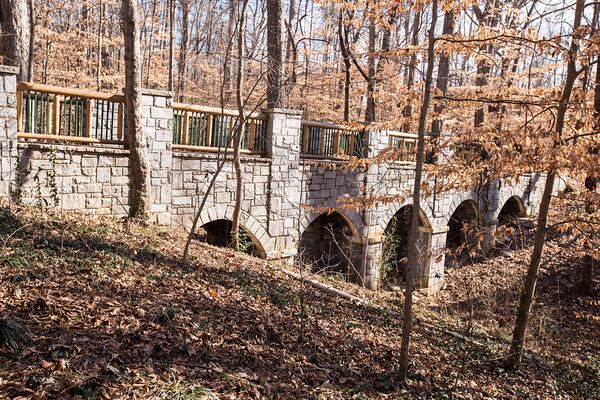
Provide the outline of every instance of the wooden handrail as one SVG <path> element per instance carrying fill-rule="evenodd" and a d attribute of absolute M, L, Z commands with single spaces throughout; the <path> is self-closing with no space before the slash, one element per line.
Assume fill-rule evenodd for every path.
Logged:
<path fill-rule="evenodd" d="M 174 110 L 181 111 L 195 112 L 213 115 L 223 115 L 236 117 L 239 116 L 239 112 L 235 110 L 229 109 L 224 109 L 217 107 L 213 107 L 198 105 L 178 103 L 173 102 L 172 106 Z M 265 115 L 257 112 L 247 113 L 245 117 L 260 119 L 267 119 Z"/>
<path fill-rule="evenodd" d="M 28 82 L 18 82 L 17 87 L 17 91 L 27 91 L 52 94 L 66 96 L 80 97 L 101 100 L 106 100 L 119 103 L 125 103 L 125 95 L 98 92 L 86 89 L 67 88 L 43 84 L 36 84 Z"/>
<path fill-rule="evenodd" d="M 418 134 L 403 132 L 392 131 L 388 131 L 388 136 L 393 137 L 397 137 L 411 139 L 418 139 Z"/>
<path fill-rule="evenodd" d="M 360 131 L 357 129 L 352 129 L 348 127 L 341 126 L 337 124 L 328 122 L 324 122 L 309 120 L 301 120 L 301 124 L 307 126 L 314 127 L 318 128 L 333 129 L 348 131 Z"/>

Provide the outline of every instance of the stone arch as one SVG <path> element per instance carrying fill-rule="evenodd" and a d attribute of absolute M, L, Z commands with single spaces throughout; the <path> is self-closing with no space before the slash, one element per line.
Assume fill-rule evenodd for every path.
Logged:
<path fill-rule="evenodd" d="M 338 214 L 343 218 L 350 228 L 352 232 L 352 236 L 357 239 L 361 237 L 360 230 L 364 225 L 361 218 L 357 212 L 351 212 L 347 213 L 337 209 L 334 209 L 333 213 L 334 212 Z M 324 213 L 316 213 L 312 212 L 303 216 L 300 222 L 300 237 L 310 224 Z"/>
<path fill-rule="evenodd" d="M 379 221 L 378 228 L 379 232 L 384 232 L 387 227 L 392 220 L 401 209 L 408 206 L 412 207 L 412 203 L 392 203 L 384 210 L 382 218 Z M 423 220 L 427 228 L 431 228 L 432 223 L 435 219 L 430 205 L 426 202 L 422 200 L 420 210 L 420 216 Z"/>
<path fill-rule="evenodd" d="M 266 257 L 267 252 L 271 250 L 271 244 L 270 237 L 263 224 L 254 217 L 245 211 L 242 211 L 240 218 L 240 225 L 248 235 L 256 248 L 256 255 L 262 257 Z M 233 214 L 233 206 L 213 205 L 203 210 L 198 221 L 198 227 L 200 227 L 219 220 L 226 220 L 231 221 Z"/>
<path fill-rule="evenodd" d="M 360 243 L 359 231 L 350 218 L 342 213 L 336 211 L 307 216 L 302 223 L 302 229 L 298 244 L 298 251 L 301 262 L 310 265 L 314 272 L 321 272 L 340 276 L 349 281 L 356 281 L 360 276 Z"/>
<path fill-rule="evenodd" d="M 516 219 L 527 216 L 526 208 L 522 198 L 516 195 L 513 195 L 506 200 L 503 204 L 499 211 L 497 219 L 499 225 L 507 225 L 516 224 Z"/>
<path fill-rule="evenodd" d="M 414 209 L 413 204 L 406 204 L 397 209 L 395 213 L 388 221 L 384 231 L 382 246 L 381 278 L 383 286 L 395 286 L 404 284 L 405 280 L 405 270 L 408 253 L 408 237 L 410 229 L 412 213 Z M 419 258 L 419 271 L 416 271 L 416 276 L 422 276 L 421 271 L 425 270 L 430 260 L 432 229 L 430 220 L 423 209 L 419 207 L 419 234 L 418 238 Z"/>
<path fill-rule="evenodd" d="M 525 203 L 524 199 L 529 198 L 530 183 L 523 181 L 518 184 L 508 185 L 504 185 L 500 190 L 498 196 L 498 201 L 496 209 L 492 213 L 490 220 L 491 223 L 497 221 L 501 211 L 504 206 L 510 198 L 515 197 L 515 200 L 518 200 L 523 207 L 525 214 L 524 216 L 527 215 L 527 207 Z"/>
<path fill-rule="evenodd" d="M 473 199 L 468 199 L 463 201 L 455 207 L 449 210 L 453 210 L 448 219 L 447 225 L 448 229 L 446 237 L 446 247 L 455 250 L 464 245 L 471 247 L 477 245 L 480 229 L 484 222 L 481 211 L 477 203 Z M 464 230 L 466 224 L 468 230 Z"/>
<path fill-rule="evenodd" d="M 453 194 L 449 203 L 449 206 L 442 211 L 441 221 L 440 226 L 446 226 L 448 225 L 454 211 L 464 203 L 469 202 L 475 204 L 481 219 L 480 223 L 484 224 L 484 214 L 481 207 L 478 194 L 474 190 L 470 190 L 464 192 L 460 191 Z"/>

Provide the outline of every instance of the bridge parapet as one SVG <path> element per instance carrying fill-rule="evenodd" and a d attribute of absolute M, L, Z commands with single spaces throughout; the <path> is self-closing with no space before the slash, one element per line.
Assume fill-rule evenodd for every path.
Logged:
<path fill-rule="evenodd" d="M 346 276 L 375 290 L 390 279 L 390 237 L 395 238 L 392 267 L 401 269 L 407 212 L 411 212 L 410 196 L 414 179 L 414 155 L 416 135 L 388 130 L 361 130 L 334 124 L 301 120 L 301 112 L 279 109 L 265 109 L 247 115 L 244 124 L 242 146 L 243 193 L 241 225 L 251 241 L 255 254 L 271 258 L 294 256 L 300 246 L 313 246 L 311 256 L 330 257 L 331 264 L 344 265 L 354 270 Z M 127 134 L 123 116 L 126 100 L 122 95 L 22 83 L 17 85 L 13 68 L 0 67 L 0 196 L 27 203 L 98 214 L 126 215 L 129 207 L 129 153 L 124 140 Z M 216 223 L 220 228 L 206 235 L 228 237 L 226 221 L 231 219 L 236 182 L 228 144 L 237 122 L 237 111 L 174 103 L 170 92 L 144 91 L 142 101 L 143 127 L 150 164 L 151 210 L 154 221 L 160 224 L 189 228 L 210 180 L 220 163 L 225 162 L 199 218 L 206 230 Z M 455 214 L 458 209 L 469 209 L 480 215 L 477 222 L 490 227 L 514 217 L 535 213 L 543 176 L 531 176 L 509 185 L 499 184 L 427 198 L 418 207 L 421 221 L 419 241 L 420 257 L 417 285 L 437 289 L 443 280 L 445 249 L 453 233 L 452 218 L 467 218 L 468 212 Z M 341 168 L 349 157 L 371 157 L 390 146 L 404 149 L 397 162 L 355 169 Z M 397 200 L 356 210 L 343 210 L 337 200 L 342 195 L 357 196 L 367 194 L 397 196 Z M 302 205 L 328 209 L 334 213 L 317 212 Z M 399 274 L 393 280 L 394 285 L 402 282 Z M 461 208 L 466 201 L 474 207 Z"/>

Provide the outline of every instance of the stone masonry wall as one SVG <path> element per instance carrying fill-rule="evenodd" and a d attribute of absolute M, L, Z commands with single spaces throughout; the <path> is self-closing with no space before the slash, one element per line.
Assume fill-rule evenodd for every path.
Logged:
<path fill-rule="evenodd" d="M 50 206 L 55 206 L 64 210 L 83 210 L 92 214 L 108 214 L 118 216 L 127 215 L 129 206 L 129 152 L 119 147 L 29 143 L 20 143 L 18 147 L 19 151 L 19 167 L 16 183 L 18 196 L 23 204 Z"/>
<path fill-rule="evenodd" d="M 0 165 L 0 199 L 9 199 L 11 195 L 11 184 L 14 179 L 14 173 L 17 148 L 16 135 L 17 131 L 16 94 L 16 68 L 0 65 Z"/>
<path fill-rule="evenodd" d="M 175 150 L 173 154 L 171 171 L 172 175 L 171 202 L 172 225 L 189 229 L 191 225 L 197 209 L 213 176 L 216 172 L 218 164 L 224 157 L 214 154 Z M 242 203 L 242 226 L 254 236 L 262 236 L 251 226 L 254 219 L 265 226 L 269 224 L 269 206 L 268 202 L 269 182 L 269 177 L 271 173 L 271 164 L 269 159 L 253 156 L 244 156 L 242 162 L 244 189 L 244 199 Z M 215 219 L 231 219 L 233 208 L 233 196 L 236 186 L 236 180 L 231 158 L 229 157 L 219 175 L 204 207 L 205 215 L 200 222 L 200 226 Z M 267 244 L 259 242 L 260 247 L 264 248 Z M 268 239 L 263 237 L 256 237 L 255 240 Z"/>

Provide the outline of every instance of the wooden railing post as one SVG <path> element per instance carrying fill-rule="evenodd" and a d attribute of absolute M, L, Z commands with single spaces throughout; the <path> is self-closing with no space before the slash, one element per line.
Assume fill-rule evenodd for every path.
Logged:
<path fill-rule="evenodd" d="M 16 94 L 17 118 L 17 132 L 22 132 L 23 130 L 23 117 L 22 113 L 23 103 L 22 105 L 23 99 L 23 92 L 17 89 Z"/>
<path fill-rule="evenodd" d="M 303 125 L 303 148 L 302 150 L 303 154 L 308 154 L 309 144 L 309 126 L 307 125 Z"/>
<path fill-rule="evenodd" d="M 249 121 L 249 126 L 248 145 L 248 149 L 252 151 L 254 149 L 256 133 L 256 120 L 252 119 L 250 120 Z"/>
<path fill-rule="evenodd" d="M 124 115 L 124 104 L 119 102 L 118 106 L 118 110 L 117 115 L 118 113 L 117 120 L 117 140 L 121 140 L 123 139 L 123 135 Z"/>
<path fill-rule="evenodd" d="M 54 135 L 59 135 L 60 133 L 60 105 L 62 100 L 62 96 L 56 95 L 54 97 L 52 112 L 52 131 Z"/>
<path fill-rule="evenodd" d="M 207 120 L 205 136 L 205 145 L 208 146 L 212 146 L 212 140 L 213 120 L 213 115 L 211 114 L 207 114 Z"/>
<path fill-rule="evenodd" d="M 87 99 L 86 104 L 86 110 L 85 127 L 85 131 L 84 136 L 87 137 L 91 137 L 92 127 L 92 116 L 94 107 L 94 100 L 92 99 Z"/>
<path fill-rule="evenodd" d="M 357 133 L 356 131 L 352 131 L 349 138 L 349 147 L 348 152 L 350 157 L 353 157 L 354 155 L 355 140 Z"/>
<path fill-rule="evenodd" d="M 339 143 L 341 131 L 336 129 L 335 131 L 334 129 L 332 144 L 332 156 L 334 156 L 340 153 L 339 148 Z"/>
<path fill-rule="evenodd" d="M 188 133 L 189 127 L 189 113 L 188 111 L 184 111 L 183 116 L 183 122 L 182 135 L 181 133 L 182 140 L 181 138 L 182 143 L 180 144 L 185 144 L 185 145 L 189 144 L 188 140 L 189 132 Z"/>

